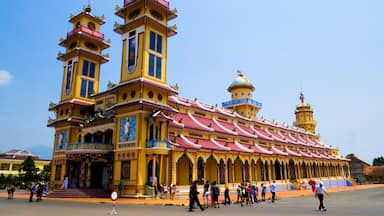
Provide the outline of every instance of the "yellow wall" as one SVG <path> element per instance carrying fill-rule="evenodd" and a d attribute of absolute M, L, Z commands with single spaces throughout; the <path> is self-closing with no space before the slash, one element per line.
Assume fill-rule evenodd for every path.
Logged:
<path fill-rule="evenodd" d="M 18 176 L 19 175 L 19 171 L 18 168 L 20 168 L 22 163 L 24 162 L 24 160 L 20 160 L 14 159 L 16 160 L 10 159 L 0 159 L 0 174 L 4 174 L 5 176 L 10 175 Z M 44 167 L 45 166 L 49 165 L 50 161 L 34 160 L 36 168 L 40 169 L 39 170 L 39 171 L 43 171 Z M 8 166 L 8 169 L 1 169 L 4 165 Z M 13 168 L 17 168 L 17 170 L 13 170 Z"/>

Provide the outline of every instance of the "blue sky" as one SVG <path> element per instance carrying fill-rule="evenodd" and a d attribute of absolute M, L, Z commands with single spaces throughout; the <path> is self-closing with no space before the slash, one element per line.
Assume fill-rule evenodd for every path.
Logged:
<path fill-rule="evenodd" d="M 317 131 L 325 143 L 338 147 L 342 155 L 353 153 L 370 164 L 375 157 L 384 155 L 382 136 L 384 117 L 384 29 L 382 23 L 384 19 L 384 1 L 378 0 L 324 0 L 320 1 L 294 0 L 243 0 L 235 1 L 171 0 L 171 6 L 178 9 L 179 17 L 170 23 L 178 25 L 178 35 L 169 39 L 168 48 L 168 84 L 178 83 L 181 97 L 197 98 L 203 103 L 218 104 L 231 98 L 226 89 L 236 75 L 236 69 L 242 70 L 256 88 L 254 98 L 264 104 L 259 116 L 291 124 L 294 120 L 295 105 L 299 103 L 299 92 L 304 91 L 306 101 L 312 105 L 318 122 Z M 0 151 L 16 148 L 29 149 L 45 158 L 51 158 L 50 149 L 53 143 L 54 129 L 46 127 L 47 119 L 54 114 L 47 111 L 50 101 L 59 102 L 63 63 L 56 60 L 57 52 L 62 50 L 57 41 L 72 29 L 68 21 L 69 15 L 79 13 L 89 0 L 44 0 L 36 1 L 14 0 L 2 2 L 0 10 Z M 101 89 L 105 91 L 108 81 L 118 82 L 120 77 L 121 51 L 121 36 L 113 32 L 113 23 L 123 21 L 113 14 L 116 5 L 122 5 L 123 0 L 92 0 L 93 14 L 106 16 L 106 23 L 101 30 L 111 41 L 111 47 L 104 52 L 110 54 L 111 61 L 102 66 Z"/>

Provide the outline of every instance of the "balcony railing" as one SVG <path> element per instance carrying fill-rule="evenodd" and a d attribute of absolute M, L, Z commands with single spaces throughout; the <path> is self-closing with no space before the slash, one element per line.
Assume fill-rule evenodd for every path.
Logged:
<path fill-rule="evenodd" d="M 70 143 L 72 144 L 68 144 L 66 148 L 67 151 L 78 150 L 113 150 L 113 144 L 109 144 L 93 143 Z"/>
<path fill-rule="evenodd" d="M 169 2 L 165 0 L 154 0 L 155 2 L 163 6 L 168 9 L 169 9 Z M 138 0 L 124 0 L 124 7 L 126 7 L 133 3 L 137 1 Z"/>
<path fill-rule="evenodd" d="M 159 148 L 168 149 L 170 148 L 170 144 L 169 144 L 168 140 L 147 140 L 146 143 L 146 148 Z"/>
<path fill-rule="evenodd" d="M 227 108 L 225 107 L 230 107 L 242 104 L 250 104 L 260 108 L 262 107 L 262 103 L 259 102 L 252 99 L 246 98 L 244 99 L 233 100 L 225 102 L 222 103 L 222 107 Z"/>
<path fill-rule="evenodd" d="M 102 40 L 104 40 L 104 34 L 96 31 L 84 26 L 81 26 L 77 28 L 72 30 L 72 31 L 67 33 L 67 38 L 77 33 L 81 32 L 94 37 L 98 38 Z"/>

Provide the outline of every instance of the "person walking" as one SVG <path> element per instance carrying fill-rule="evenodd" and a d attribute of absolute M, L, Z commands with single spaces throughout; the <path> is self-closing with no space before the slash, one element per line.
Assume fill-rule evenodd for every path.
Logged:
<path fill-rule="evenodd" d="M 260 187 L 261 187 L 261 191 L 262 201 L 264 202 L 266 199 L 266 187 L 263 182 Z"/>
<path fill-rule="evenodd" d="M 276 195 L 276 190 L 275 181 L 273 180 L 271 184 L 270 182 L 270 191 L 272 195 L 272 203 L 276 202 L 275 201 Z"/>
<path fill-rule="evenodd" d="M 229 187 L 227 183 L 225 186 L 224 196 L 225 202 L 224 200 L 224 205 L 228 204 L 229 206 L 231 203 L 231 202 L 229 194 Z"/>
<path fill-rule="evenodd" d="M 220 194 L 220 190 L 218 186 L 216 185 L 216 181 L 214 181 L 211 186 L 211 191 L 213 200 L 213 204 L 214 208 L 219 208 L 219 205 L 218 198 Z"/>
<path fill-rule="evenodd" d="M 29 188 L 30 192 L 29 202 L 32 202 L 33 201 L 33 197 L 37 190 L 37 188 L 35 187 L 37 187 L 35 183 L 33 181 Z"/>
<path fill-rule="evenodd" d="M 209 191 L 210 186 L 209 181 L 205 181 L 203 192 L 203 197 L 205 208 L 208 208 L 210 203 L 210 189 Z"/>
<path fill-rule="evenodd" d="M 193 210 L 194 203 L 195 203 L 200 207 L 201 211 L 204 211 L 204 209 L 201 205 L 199 201 L 198 196 L 199 193 L 197 189 L 197 182 L 199 181 L 194 181 L 190 187 L 189 196 L 190 201 L 189 206 L 189 211 L 192 212 Z"/>
<path fill-rule="evenodd" d="M 324 211 L 328 210 L 324 207 L 323 199 L 324 201 L 324 195 L 329 193 L 327 193 L 326 189 L 325 191 L 325 188 L 322 183 L 319 183 L 319 185 L 316 189 L 315 196 L 316 197 L 319 199 L 319 205 L 318 210 L 320 211 Z"/>

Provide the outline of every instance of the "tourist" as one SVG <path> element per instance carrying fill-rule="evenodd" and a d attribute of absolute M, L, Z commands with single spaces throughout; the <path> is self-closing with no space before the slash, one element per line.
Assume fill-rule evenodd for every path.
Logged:
<path fill-rule="evenodd" d="M 204 211 L 204 209 L 201 205 L 199 201 L 198 196 L 199 193 L 197 189 L 197 181 L 194 181 L 190 187 L 189 196 L 190 201 L 189 206 L 189 210 L 190 212 L 194 211 L 192 210 L 195 203 L 200 207 L 201 211 Z"/>
<path fill-rule="evenodd" d="M 207 208 L 209 207 L 210 199 L 210 186 L 209 181 L 205 181 L 203 192 L 203 196 L 204 202 L 205 207 Z"/>
<path fill-rule="evenodd" d="M 229 194 L 229 187 L 227 183 L 225 186 L 224 196 L 225 202 L 224 200 L 224 205 L 228 204 L 229 206 L 231 203 L 231 202 Z"/>
<path fill-rule="evenodd" d="M 219 205 L 218 198 L 220 194 L 220 190 L 218 186 L 216 185 L 216 181 L 214 181 L 211 186 L 211 191 L 213 200 L 213 204 L 214 208 L 219 208 Z"/>
<path fill-rule="evenodd" d="M 171 184 L 171 188 L 170 186 L 171 190 L 170 188 L 171 199 L 174 200 L 175 200 L 176 196 L 176 192 L 177 188 L 176 189 L 176 184 Z"/>
<path fill-rule="evenodd" d="M 162 188 L 163 186 L 163 196 L 164 194 L 163 199 L 168 199 L 168 186 L 165 184 L 163 184 Z"/>
<path fill-rule="evenodd" d="M 253 198 L 253 202 L 258 203 L 258 188 L 256 183 L 254 183 L 252 184 Z"/>
<path fill-rule="evenodd" d="M 270 182 L 270 191 L 272 195 L 272 203 L 276 202 L 275 201 L 276 195 L 276 190 L 275 181 L 273 180 L 271 184 Z"/>
<path fill-rule="evenodd" d="M 37 188 L 36 189 L 36 185 L 33 181 L 29 187 L 30 193 L 29 202 L 32 202 L 33 201 L 33 197 L 36 192 Z"/>
<path fill-rule="evenodd" d="M 250 208 L 253 204 L 253 192 L 251 184 L 249 183 L 246 189 L 247 191 L 247 196 L 246 201 L 248 206 L 249 204 Z"/>
<path fill-rule="evenodd" d="M 13 195 L 15 191 L 15 185 L 13 183 L 9 183 L 7 187 L 8 199 L 13 199 Z"/>
<path fill-rule="evenodd" d="M 328 194 L 326 190 L 325 189 L 325 188 L 321 182 L 320 182 L 318 187 L 316 188 L 315 197 L 318 197 L 319 201 L 319 205 L 318 210 L 321 211 L 326 211 L 327 209 L 325 208 L 323 202 L 325 193 L 326 194 Z"/>
<path fill-rule="evenodd" d="M 265 201 L 266 199 L 266 187 L 263 182 L 261 185 L 261 191 L 262 201 Z"/>
<path fill-rule="evenodd" d="M 65 177 L 64 180 L 63 185 L 62 183 L 61 189 L 67 190 L 68 188 L 68 177 Z"/>

